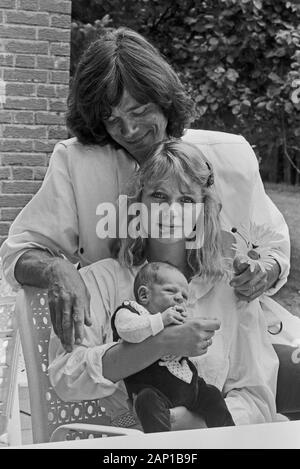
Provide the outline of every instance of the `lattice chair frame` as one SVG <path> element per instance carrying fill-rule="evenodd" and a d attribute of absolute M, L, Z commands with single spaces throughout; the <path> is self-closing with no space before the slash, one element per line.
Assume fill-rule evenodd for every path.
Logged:
<path fill-rule="evenodd" d="M 0 444 L 4 444 L 2 438 L 6 435 L 7 440 L 5 444 L 9 444 L 9 435 L 7 435 L 8 427 L 8 422 L 12 415 L 13 406 L 16 388 L 17 372 L 17 367 L 19 355 L 19 337 L 15 317 L 15 296 L 0 296 L 0 435 L 1 439 Z"/>
<path fill-rule="evenodd" d="M 136 423 L 131 416 L 127 416 L 116 426 L 106 414 L 104 408 L 101 404 L 101 400 L 97 399 L 77 402 L 65 402 L 60 399 L 50 383 L 48 373 L 48 349 L 51 326 L 47 295 L 46 291 L 31 287 L 26 287 L 18 293 L 16 305 L 16 312 L 28 380 L 32 422 L 33 439 L 34 443 L 77 439 L 108 436 L 133 435 L 142 435 L 143 433 L 136 429 L 124 428 Z"/>

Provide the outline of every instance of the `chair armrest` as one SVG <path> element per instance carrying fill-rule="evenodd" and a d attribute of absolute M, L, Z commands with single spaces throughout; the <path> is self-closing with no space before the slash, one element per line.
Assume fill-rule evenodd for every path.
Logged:
<path fill-rule="evenodd" d="M 117 436 L 144 435 L 144 433 L 136 429 L 123 428 L 119 427 L 114 427 L 106 425 L 99 425 L 80 423 L 75 423 L 71 424 L 62 425 L 56 428 L 52 434 L 50 440 L 52 442 L 59 441 L 63 441 L 67 438 L 65 437 L 71 432 L 69 431 L 86 432 L 92 434 L 98 435 Z"/>

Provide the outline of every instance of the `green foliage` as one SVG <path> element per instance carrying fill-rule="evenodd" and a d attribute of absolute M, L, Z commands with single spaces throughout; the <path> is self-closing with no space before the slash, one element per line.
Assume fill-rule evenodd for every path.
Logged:
<path fill-rule="evenodd" d="M 256 152 L 262 161 L 262 172 L 265 179 L 298 183 L 300 178 L 295 166 L 300 167 L 300 8 L 292 2 L 283 0 L 93 0 L 73 0 L 72 55 L 72 72 L 84 46 L 97 34 L 101 34 L 106 27 L 125 25 L 141 33 L 157 46 L 177 71 L 198 105 L 194 127 L 241 133 L 256 147 Z"/>

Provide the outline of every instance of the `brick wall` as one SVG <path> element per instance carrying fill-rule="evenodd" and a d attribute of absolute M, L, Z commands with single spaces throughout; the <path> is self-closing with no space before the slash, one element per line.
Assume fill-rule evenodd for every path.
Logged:
<path fill-rule="evenodd" d="M 10 224 L 24 205 L 28 202 L 41 185 L 54 144 L 59 140 L 67 137 L 65 122 L 66 99 L 68 91 L 69 75 L 71 4 L 70 0 L 0 0 L 0 245 L 6 237 Z"/>

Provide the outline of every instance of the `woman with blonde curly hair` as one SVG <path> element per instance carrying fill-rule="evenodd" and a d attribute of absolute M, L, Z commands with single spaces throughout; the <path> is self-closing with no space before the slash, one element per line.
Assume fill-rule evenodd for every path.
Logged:
<path fill-rule="evenodd" d="M 128 208 L 140 203 L 140 215 L 135 232 L 129 230 L 131 218 L 127 220 L 128 236 L 118 241 L 118 259 L 104 259 L 80 270 L 81 276 L 91 296 L 92 326 L 84 328 L 84 338 L 81 345 L 75 345 L 72 353 L 67 353 L 53 332 L 50 343 L 50 379 L 60 397 L 67 400 L 76 399 L 104 398 L 105 406 L 116 424 L 120 415 L 129 412 L 126 402 L 127 398 L 123 380 L 149 366 L 167 354 L 190 357 L 200 376 L 223 393 L 228 408 L 235 424 L 269 422 L 277 420 L 275 400 L 278 359 L 268 336 L 267 327 L 258 299 L 248 303 L 239 301 L 229 283 L 228 259 L 233 257 L 232 234 L 221 231 L 219 219 L 220 203 L 215 195 L 213 168 L 198 148 L 179 140 L 171 140 L 160 143 L 134 176 L 128 191 Z M 125 301 L 134 300 L 134 280 L 141 268 L 150 262 L 167 262 L 177 268 L 188 280 L 187 319 L 181 324 L 150 333 L 148 338 L 139 343 L 129 343 L 125 341 L 114 341 L 111 320 L 116 309 Z M 175 428 L 179 410 L 175 407 L 171 412 L 171 419 Z M 185 428 L 196 426 L 195 422 L 190 421 Z M 192 230 L 186 229 L 187 220 Z"/>
<path fill-rule="evenodd" d="M 195 226 L 203 232 L 203 246 L 198 245 L 197 249 L 187 249 L 187 263 L 193 276 L 204 275 L 212 278 L 222 273 L 221 241 L 220 228 L 218 218 L 221 206 L 211 188 L 213 181 L 213 175 L 211 167 L 204 155 L 199 156 L 199 150 L 194 146 L 186 142 L 174 139 L 159 144 L 149 159 L 144 163 L 139 171 L 135 174 L 130 182 L 128 189 L 129 204 L 141 203 L 143 209 L 146 205 L 149 210 L 157 204 L 168 203 L 167 195 L 163 193 L 148 195 L 148 191 L 155 186 L 167 187 L 171 181 L 186 190 L 192 186 L 197 189 L 197 203 L 203 207 L 203 226 Z M 139 265 L 146 260 L 147 237 L 140 237 L 134 238 L 129 236 L 121 241 L 121 247 L 119 259 L 124 265 Z M 146 226 L 146 232 L 151 227 Z M 194 235 L 200 236 L 199 232 Z M 176 203 L 184 204 L 180 201 Z"/>

